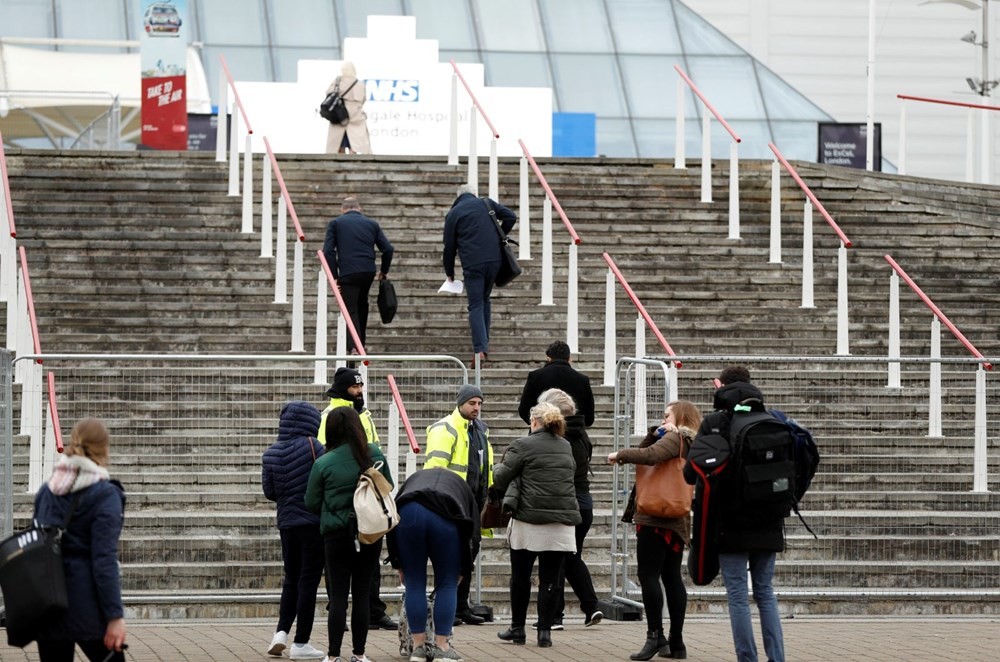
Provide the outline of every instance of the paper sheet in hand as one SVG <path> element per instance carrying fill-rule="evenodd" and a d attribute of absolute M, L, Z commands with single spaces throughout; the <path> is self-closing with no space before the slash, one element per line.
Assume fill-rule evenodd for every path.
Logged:
<path fill-rule="evenodd" d="M 446 280 L 439 289 L 438 292 L 442 292 L 456 294 L 461 294 L 463 290 L 463 285 L 462 281 L 454 280 L 450 282 Z"/>

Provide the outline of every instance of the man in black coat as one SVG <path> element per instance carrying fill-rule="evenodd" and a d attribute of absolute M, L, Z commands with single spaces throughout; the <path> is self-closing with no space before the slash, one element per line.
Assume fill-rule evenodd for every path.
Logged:
<path fill-rule="evenodd" d="M 573 398 L 579 415 L 583 415 L 585 427 L 589 427 L 595 422 L 594 399 L 589 378 L 570 366 L 570 347 L 564 341 L 555 341 L 546 349 L 546 365 L 529 373 L 522 394 L 518 410 L 519 415 L 525 423 L 530 423 L 529 410 L 536 404 L 541 393 L 551 388 L 557 388 L 565 392 Z"/>

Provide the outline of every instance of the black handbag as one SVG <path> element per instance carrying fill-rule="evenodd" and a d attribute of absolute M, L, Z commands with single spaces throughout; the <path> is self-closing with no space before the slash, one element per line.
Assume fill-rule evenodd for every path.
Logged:
<path fill-rule="evenodd" d="M 377 297 L 377 304 L 379 311 L 381 320 L 383 324 L 388 324 L 392 322 L 397 312 L 398 304 L 395 288 L 391 281 L 386 277 L 379 281 L 379 289 Z"/>
<path fill-rule="evenodd" d="M 342 94 L 339 90 L 340 83 L 338 78 L 335 88 L 321 103 L 319 111 L 321 116 L 334 124 L 343 125 L 348 123 L 349 119 L 349 113 L 346 107 L 344 97 L 354 86 L 357 82 L 357 79 Z"/>
<path fill-rule="evenodd" d="M 492 206 L 488 203 L 488 198 L 482 198 L 497 231 L 500 242 L 500 267 L 494 283 L 498 287 L 503 287 L 509 284 L 518 276 L 522 273 L 522 269 L 518 262 L 510 244 L 515 242 L 504 235 L 501 225 Z"/>
<path fill-rule="evenodd" d="M 13 535 L 0 543 L 0 589 L 3 595 L 8 643 L 12 646 L 23 647 L 36 639 L 39 626 L 68 609 L 69 603 L 65 580 L 62 551 L 62 538 L 72 518 L 79 496 L 77 492 L 62 526 L 39 526 L 36 520 L 30 528 Z"/>

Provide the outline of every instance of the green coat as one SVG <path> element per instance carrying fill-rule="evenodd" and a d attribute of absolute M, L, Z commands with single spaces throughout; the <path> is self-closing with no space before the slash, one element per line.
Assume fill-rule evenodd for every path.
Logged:
<path fill-rule="evenodd" d="M 494 485 L 499 492 L 506 492 L 511 484 L 518 480 L 519 490 L 517 504 L 513 517 L 518 520 L 534 524 L 554 523 L 576 525 L 582 521 L 576 496 L 574 478 L 576 466 L 569 441 L 543 430 L 539 430 L 512 443 L 505 452 L 501 461 L 494 469 Z"/>
<path fill-rule="evenodd" d="M 354 533 L 354 514 L 353 499 L 358 480 L 362 472 L 349 447 L 344 443 L 318 458 L 312 468 L 305 497 L 305 504 L 311 511 L 320 515 L 320 529 L 322 534 L 338 534 L 348 536 Z M 369 455 L 375 463 L 382 462 L 380 471 L 390 484 L 394 485 L 385 457 L 376 445 L 368 444 Z"/>

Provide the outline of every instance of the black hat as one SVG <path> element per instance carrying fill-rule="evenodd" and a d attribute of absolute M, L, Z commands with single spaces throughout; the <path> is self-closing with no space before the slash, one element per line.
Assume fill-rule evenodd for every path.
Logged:
<path fill-rule="evenodd" d="M 483 399 L 483 392 L 479 387 L 470 384 L 466 384 L 459 388 L 457 399 L 457 405 L 460 406 L 475 397 Z"/>
<path fill-rule="evenodd" d="M 347 389 L 354 385 L 363 385 L 364 383 L 360 374 L 358 371 L 350 368 L 340 367 L 335 373 L 331 387 L 327 391 L 327 395 L 331 397 L 339 397 L 348 398 Z"/>

